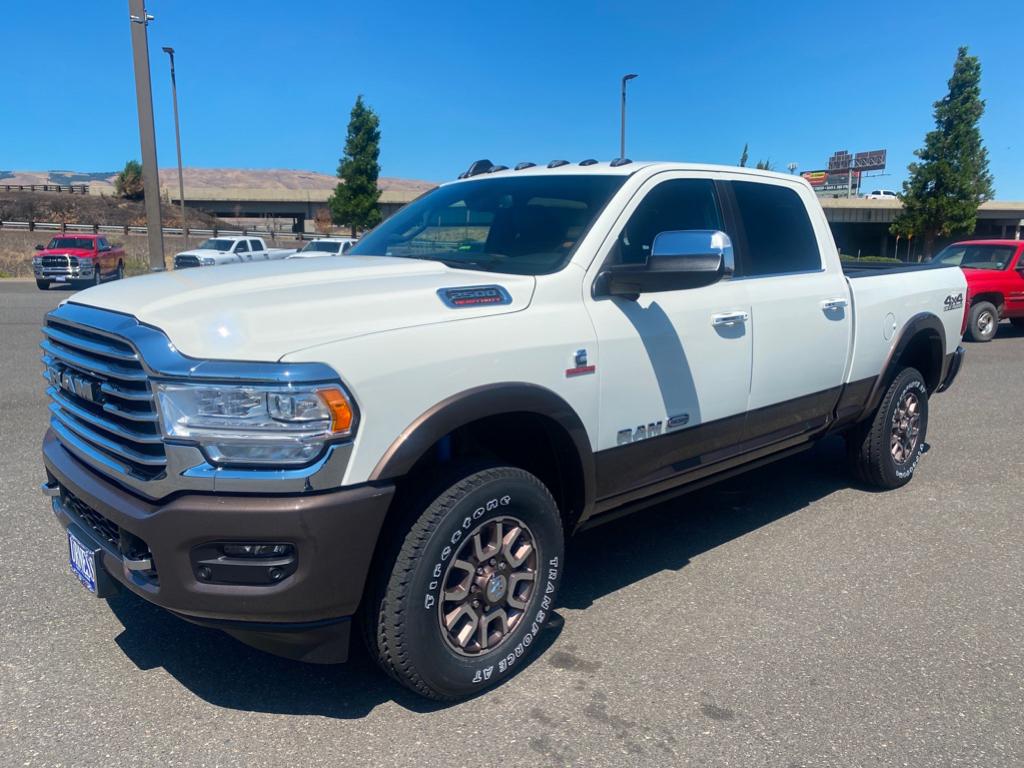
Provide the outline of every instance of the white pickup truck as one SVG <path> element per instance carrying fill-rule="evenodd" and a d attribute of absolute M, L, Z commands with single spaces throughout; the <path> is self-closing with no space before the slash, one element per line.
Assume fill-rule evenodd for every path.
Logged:
<path fill-rule="evenodd" d="M 262 237 L 244 236 L 220 236 L 208 239 L 196 248 L 176 254 L 174 258 L 174 269 L 178 269 L 283 259 L 295 253 L 295 249 L 268 249 Z"/>
<path fill-rule="evenodd" d="M 557 604 L 566 537 L 590 525 L 805 449 L 829 434 L 845 435 L 854 476 L 863 484 L 889 490 L 909 481 L 925 449 L 931 396 L 949 387 L 961 365 L 966 283 L 960 269 L 937 266 L 844 273 L 826 218 L 810 186 L 800 178 L 733 167 L 621 161 L 506 170 L 476 163 L 467 178 L 438 187 L 367 234 L 347 257 L 149 275 L 77 293 L 46 317 L 43 350 L 52 418 L 43 446 L 47 494 L 67 536 L 73 573 L 101 598 L 122 587 L 192 622 L 218 627 L 259 648 L 317 663 L 345 660 L 353 619 L 360 622 L 372 653 L 389 674 L 424 696 L 450 701 L 499 682 L 524 664 Z"/>

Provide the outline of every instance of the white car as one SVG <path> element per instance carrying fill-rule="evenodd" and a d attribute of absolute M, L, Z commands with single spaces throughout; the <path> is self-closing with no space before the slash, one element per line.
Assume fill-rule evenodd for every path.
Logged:
<path fill-rule="evenodd" d="M 343 238 L 331 237 L 329 238 L 320 238 L 312 240 L 302 248 L 289 255 L 287 258 L 294 259 L 346 254 L 358 241 L 354 238 Z"/>
<path fill-rule="evenodd" d="M 959 267 L 939 265 L 844 271 L 824 213 L 810 185 L 800 177 L 736 167 L 619 161 L 511 170 L 475 162 L 481 173 L 437 187 L 384 221 L 344 257 L 153 274 L 91 288 L 48 314 L 43 330 L 50 426 L 43 443 L 47 495 L 66 533 L 73 573 L 94 595 L 107 596 L 119 585 L 152 603 L 269 651 L 321 663 L 345 660 L 355 616 L 372 654 L 393 677 L 424 696 L 445 700 L 467 697 L 510 677 L 545 643 L 537 637 L 556 608 L 568 536 L 642 507 L 811 447 L 827 436 L 845 436 L 852 475 L 863 485 L 892 490 L 910 482 L 932 436 L 931 451 L 959 451 L 954 424 L 929 433 L 929 400 L 952 385 L 963 358 L 966 282 Z M 606 637 L 658 636 L 655 614 L 650 627 L 610 626 Z M 666 594 L 666 610 L 685 612 L 693 602 Z M 876 496 L 884 521 L 901 497 Z"/>
<path fill-rule="evenodd" d="M 174 258 L 174 269 L 211 266 L 238 263 L 284 259 L 294 253 L 294 249 L 268 249 L 262 238 L 250 236 L 219 236 L 205 240 L 199 247 L 176 254 Z"/>
<path fill-rule="evenodd" d="M 891 190 L 875 190 L 865 195 L 865 199 L 874 200 L 891 200 L 898 201 L 899 199 L 897 193 Z"/>

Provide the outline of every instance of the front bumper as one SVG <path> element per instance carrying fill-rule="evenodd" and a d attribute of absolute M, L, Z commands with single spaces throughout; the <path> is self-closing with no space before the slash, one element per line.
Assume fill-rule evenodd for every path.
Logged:
<path fill-rule="evenodd" d="M 92 260 L 82 260 L 76 265 L 45 266 L 33 264 L 34 278 L 42 280 L 56 280 L 62 278 L 66 280 L 79 280 L 90 279 L 94 276 L 95 266 Z"/>
<path fill-rule="evenodd" d="M 966 351 L 963 346 L 958 346 L 954 353 L 948 356 L 949 359 L 946 365 L 942 381 L 937 389 L 937 392 L 943 392 L 949 389 L 952 385 L 961 368 Z"/>
<path fill-rule="evenodd" d="M 182 494 L 163 502 L 147 502 L 96 474 L 76 459 L 49 431 L 42 442 L 47 476 L 46 492 L 51 498 L 55 516 L 64 528 L 74 526 L 98 552 L 98 565 L 118 583 L 143 598 L 190 621 L 221 628 L 251 644 L 279 654 L 311 661 L 344 661 L 351 616 L 357 610 L 381 526 L 394 493 L 392 485 L 366 485 L 324 493 L 274 496 L 249 496 L 238 494 Z M 287 542 L 295 547 L 295 571 L 276 584 L 205 583 L 198 578 L 194 549 L 223 541 Z"/>

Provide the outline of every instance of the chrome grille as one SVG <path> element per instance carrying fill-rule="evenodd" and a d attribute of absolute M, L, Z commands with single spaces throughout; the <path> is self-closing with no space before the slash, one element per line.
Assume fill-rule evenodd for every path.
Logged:
<path fill-rule="evenodd" d="M 42 266 L 47 267 L 66 267 L 78 264 L 78 259 L 65 255 L 48 255 L 41 258 Z"/>
<path fill-rule="evenodd" d="M 49 382 L 51 426 L 63 444 L 75 453 L 93 455 L 98 452 L 106 464 L 126 474 L 145 480 L 152 480 L 165 472 L 166 457 L 154 398 L 147 375 L 135 349 L 125 340 L 90 331 L 49 316 L 42 330 L 45 338 L 41 343 L 45 368 L 44 375 Z"/>
<path fill-rule="evenodd" d="M 197 267 L 201 266 L 199 258 L 193 255 L 176 255 L 174 263 L 176 269 Z"/>

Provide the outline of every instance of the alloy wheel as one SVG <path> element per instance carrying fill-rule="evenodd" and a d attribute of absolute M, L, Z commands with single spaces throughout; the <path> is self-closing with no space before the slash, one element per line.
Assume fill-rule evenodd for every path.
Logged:
<path fill-rule="evenodd" d="M 912 391 L 907 391 L 900 400 L 893 415 L 890 445 L 891 454 L 896 464 L 904 464 L 913 456 L 918 444 L 921 417 L 920 410 L 920 400 L 918 394 Z"/>
<path fill-rule="evenodd" d="M 438 616 L 441 632 L 450 648 L 460 655 L 475 656 L 493 650 L 502 644 L 522 620 L 536 588 L 539 557 L 535 540 L 528 526 L 516 518 L 506 516 L 486 521 L 471 532 L 462 542 L 445 572 Z"/>

